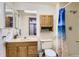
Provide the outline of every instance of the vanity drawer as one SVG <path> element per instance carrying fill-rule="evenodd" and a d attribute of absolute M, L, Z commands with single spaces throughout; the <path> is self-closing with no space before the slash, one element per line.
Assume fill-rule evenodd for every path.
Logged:
<path fill-rule="evenodd" d="M 37 45 L 37 42 L 28 42 L 28 45 Z"/>

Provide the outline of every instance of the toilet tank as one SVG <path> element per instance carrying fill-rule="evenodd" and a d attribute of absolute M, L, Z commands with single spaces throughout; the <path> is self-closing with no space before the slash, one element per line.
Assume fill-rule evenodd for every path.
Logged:
<path fill-rule="evenodd" d="M 42 41 L 42 49 L 54 48 L 53 47 L 53 41 Z"/>

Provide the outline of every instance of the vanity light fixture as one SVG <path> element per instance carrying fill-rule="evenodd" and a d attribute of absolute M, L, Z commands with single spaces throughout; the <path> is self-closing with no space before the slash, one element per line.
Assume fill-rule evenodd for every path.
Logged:
<path fill-rule="evenodd" d="M 32 13 L 36 14 L 38 12 L 35 10 L 24 10 L 25 13 Z"/>

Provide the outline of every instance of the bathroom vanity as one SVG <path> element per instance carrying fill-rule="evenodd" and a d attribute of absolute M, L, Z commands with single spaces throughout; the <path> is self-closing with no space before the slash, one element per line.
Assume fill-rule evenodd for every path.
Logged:
<path fill-rule="evenodd" d="M 16 40 L 10 41 L 8 42 L 7 40 L 6 45 L 6 56 L 9 57 L 37 57 L 38 56 L 38 52 L 37 49 L 38 51 L 37 46 L 37 41 L 36 40 L 32 40 L 28 39 L 30 40 Z"/>

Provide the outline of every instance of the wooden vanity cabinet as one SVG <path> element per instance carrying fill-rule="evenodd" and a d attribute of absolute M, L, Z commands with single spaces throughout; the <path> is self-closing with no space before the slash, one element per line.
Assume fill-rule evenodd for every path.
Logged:
<path fill-rule="evenodd" d="M 6 56 L 9 57 L 37 57 L 38 54 L 37 49 L 37 42 L 8 42 L 10 43 L 6 43 Z"/>

